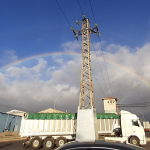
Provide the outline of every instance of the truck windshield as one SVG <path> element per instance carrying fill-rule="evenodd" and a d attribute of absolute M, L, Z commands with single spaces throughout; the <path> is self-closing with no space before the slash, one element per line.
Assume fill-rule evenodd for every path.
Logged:
<path fill-rule="evenodd" d="M 138 120 L 132 120 L 132 125 L 135 126 L 139 126 Z"/>

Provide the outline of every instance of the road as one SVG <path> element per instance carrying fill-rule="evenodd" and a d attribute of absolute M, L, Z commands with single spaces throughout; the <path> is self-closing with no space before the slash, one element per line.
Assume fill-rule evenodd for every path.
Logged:
<path fill-rule="evenodd" d="M 12 141 L 8 142 L 2 142 L 4 143 L 0 142 L 0 150 L 24 150 L 22 146 L 22 143 L 25 141 Z M 150 150 L 150 142 L 147 142 L 147 144 L 143 146 L 141 146 L 147 150 Z M 146 136 L 149 137 L 150 137 L 150 132 L 146 133 Z M 43 147 L 41 147 L 40 150 L 48 150 Z M 32 150 L 29 148 L 29 147 L 25 149 L 27 150 Z M 53 149 L 54 150 L 56 147 Z"/>
<path fill-rule="evenodd" d="M 24 141 L 12 141 L 8 142 L 0 142 L 0 150 L 25 150 L 23 147 L 23 142 L 26 142 Z M 48 150 L 43 147 L 41 147 L 40 150 Z M 29 146 L 28 148 L 25 149 L 27 150 L 31 150 Z M 55 148 L 52 150 L 55 150 L 56 146 Z"/>

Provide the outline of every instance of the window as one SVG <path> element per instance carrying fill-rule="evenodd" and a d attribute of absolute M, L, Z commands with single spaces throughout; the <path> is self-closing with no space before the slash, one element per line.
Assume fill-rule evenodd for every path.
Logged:
<path fill-rule="evenodd" d="M 139 126 L 138 120 L 132 120 L 132 125 L 135 126 Z"/>

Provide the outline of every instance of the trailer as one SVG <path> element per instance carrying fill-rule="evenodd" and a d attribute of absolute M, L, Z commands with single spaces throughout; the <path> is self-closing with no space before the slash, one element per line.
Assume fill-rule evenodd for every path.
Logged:
<path fill-rule="evenodd" d="M 25 114 L 25 115 L 22 120 L 21 125 L 20 133 L 21 137 L 27 137 L 28 142 L 24 143 L 24 146 L 30 145 L 32 148 L 37 149 L 43 144 L 45 148 L 53 148 L 53 147 L 55 143 L 57 147 L 64 145 L 67 141 L 71 140 L 75 140 L 76 134 L 76 133 L 77 113 L 34 113 L 36 114 L 29 113 L 30 114 Z M 102 113 L 97 113 L 97 122 L 98 134 L 100 135 L 104 135 L 111 136 L 113 132 L 114 129 L 120 127 L 118 126 L 119 120 L 119 116 L 115 114 L 109 113 L 108 114 Z"/>

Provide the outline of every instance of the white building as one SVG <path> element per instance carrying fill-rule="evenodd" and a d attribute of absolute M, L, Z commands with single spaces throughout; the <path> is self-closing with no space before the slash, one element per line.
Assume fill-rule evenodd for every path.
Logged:
<path fill-rule="evenodd" d="M 117 106 L 116 101 L 117 103 L 117 98 L 115 97 L 107 97 L 102 99 L 104 104 L 104 112 L 107 113 L 116 113 L 117 115 Z"/>

